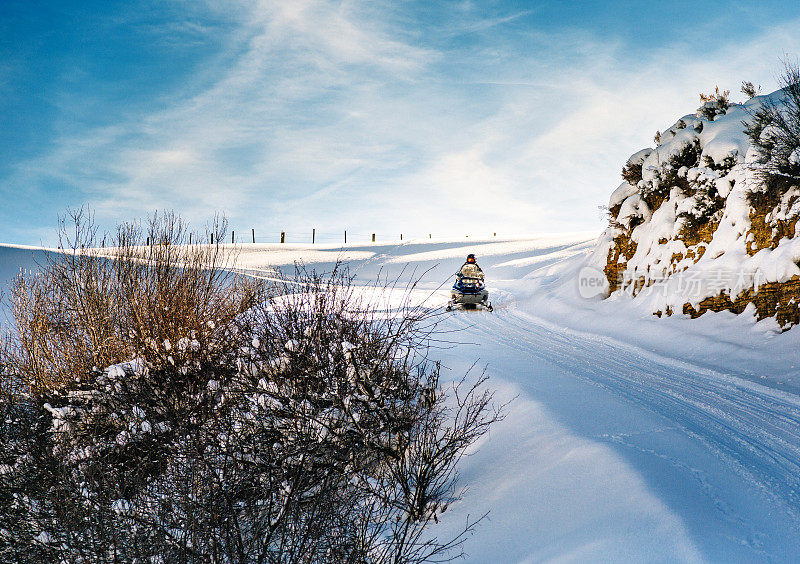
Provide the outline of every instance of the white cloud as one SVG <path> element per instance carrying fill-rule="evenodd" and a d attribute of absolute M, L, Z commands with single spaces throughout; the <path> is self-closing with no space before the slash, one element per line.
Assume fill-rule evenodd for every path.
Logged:
<path fill-rule="evenodd" d="M 687 46 L 675 45 L 630 59 L 619 42 L 574 33 L 503 35 L 498 29 L 519 15 L 459 22 L 451 30 L 480 35 L 464 50 L 419 45 L 396 3 L 308 0 L 262 2 L 238 5 L 238 29 L 219 58 L 230 62 L 203 88 L 172 100 L 169 106 L 109 127 L 61 137 L 51 152 L 20 167 L 14 183 L 34 186 L 45 174 L 80 188 L 79 199 L 92 202 L 100 219 L 116 222 L 160 208 L 174 208 L 197 224 L 219 210 L 228 213 L 233 226 L 302 229 L 412 232 L 460 233 L 466 222 L 474 231 L 527 232 L 600 227 L 596 208 L 617 185 L 619 169 L 627 155 L 649 143 L 656 129 L 663 129 L 697 105 L 697 93 L 718 84 L 736 90 L 742 78 L 774 87 L 774 71 L 783 52 L 800 52 L 795 21 L 773 28 L 745 43 L 733 39 L 712 51 L 698 56 Z M 196 33 L 214 32 L 198 23 Z"/>

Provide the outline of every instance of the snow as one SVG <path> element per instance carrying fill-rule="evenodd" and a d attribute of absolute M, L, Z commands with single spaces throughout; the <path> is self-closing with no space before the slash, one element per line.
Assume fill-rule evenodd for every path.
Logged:
<path fill-rule="evenodd" d="M 634 468 L 612 447 L 573 432 L 540 402 L 531 400 L 524 389 L 504 383 L 498 392 L 503 399 L 518 398 L 508 417 L 492 431 L 492 435 L 467 461 L 462 479 L 470 485 L 465 502 L 445 514 L 444 526 L 455 531 L 467 512 L 491 507 L 490 521 L 480 524 L 476 536 L 466 544 L 467 562 L 634 561 L 667 560 L 699 563 L 704 560 L 681 518 L 655 495 Z"/>
<path fill-rule="evenodd" d="M 257 244 L 247 246 L 247 252 L 242 254 L 235 259 L 239 268 L 258 268 L 265 265 L 278 266 L 292 265 L 299 260 L 306 264 L 329 263 L 338 260 L 348 261 L 369 259 L 376 255 L 374 251 L 367 248 L 363 249 L 344 248 L 336 245 L 278 244 Z M 239 248 L 246 248 L 242 245 L 224 245 L 223 247 L 231 251 L 232 256 L 236 254 Z"/>
<path fill-rule="evenodd" d="M 411 240 L 401 244 L 355 245 L 345 251 L 372 249 L 346 262 L 360 284 L 369 285 L 379 273 L 389 277 L 425 273 L 411 297 L 436 308 L 445 303 L 452 277 L 468 252 L 475 252 L 486 277 L 495 312 L 468 311 L 442 315 L 441 324 L 450 345 L 433 349 L 432 356 L 443 362 L 445 378 L 460 378 L 476 362 L 486 369 L 499 401 L 511 400 L 506 416 L 461 463 L 461 480 L 467 487 L 463 501 L 450 506 L 433 532 L 443 535 L 490 510 L 464 547 L 470 563 L 562 561 L 798 561 L 800 541 L 796 533 L 800 515 L 800 368 L 796 352 L 800 346 L 800 328 L 781 333 L 774 321 L 755 322 L 751 310 L 739 316 L 724 312 L 691 320 L 679 314 L 659 320 L 650 309 L 663 295 L 632 299 L 621 292 L 606 299 L 581 297 L 580 277 L 596 273 L 607 257 L 608 240 L 580 234 L 473 241 Z M 787 253 L 784 258 L 750 257 L 730 244 L 740 240 L 742 225 L 730 196 L 718 241 L 712 242 L 706 254 L 720 253 L 718 262 L 751 260 L 754 269 L 787 262 L 799 250 L 787 241 L 770 253 Z M 294 269 L 285 252 L 302 261 L 309 249 L 296 246 L 275 250 L 283 265 L 270 262 L 270 250 L 239 247 L 240 264 L 249 271 L 260 269 L 267 277 Z M 672 232 L 676 202 L 651 214 L 652 232 L 637 234 L 641 247 L 658 247 L 658 235 Z M 313 264 L 319 270 L 329 269 L 342 253 L 330 247 L 327 261 Z M 122 366 L 106 370 L 108 377 L 124 375 Z M 353 352 L 350 343 L 341 343 L 342 351 Z M 790 271 L 764 274 L 784 277 Z M 297 345 L 287 341 L 287 354 Z"/>
<path fill-rule="evenodd" d="M 735 104 L 728 109 L 725 115 L 716 119 L 712 122 L 704 122 L 704 127 L 699 136 L 703 147 L 702 155 L 707 156 L 719 165 L 727 156 L 736 157 L 740 155 L 745 155 L 750 144 L 748 139 L 743 133 L 743 122 L 753 119 L 746 106 Z"/>
<path fill-rule="evenodd" d="M 573 235 L 467 243 L 410 241 L 402 245 L 383 246 L 373 259 L 348 261 L 357 283 L 369 283 L 381 272 L 390 278 L 412 268 L 426 276 L 414 290 L 414 298 L 436 308 L 445 302 L 452 275 L 468 252 L 474 252 L 485 272 L 495 312 L 459 312 L 446 316 L 441 325 L 456 346 L 435 351 L 454 379 L 465 373 L 476 359 L 484 364 L 501 401 L 514 398 L 507 416 L 462 464 L 462 480 L 468 487 L 464 500 L 443 513 L 439 533 L 457 530 L 468 517 L 492 511 L 466 545 L 467 562 L 604 561 L 792 561 L 800 554 L 800 543 L 795 534 L 800 508 L 800 378 L 796 358 L 800 332 L 779 333 L 773 321 L 756 323 L 751 314 L 710 314 L 693 321 L 681 315 L 660 319 L 652 315 L 649 302 L 622 295 L 606 300 L 581 298 L 577 274 L 608 254 L 594 237 Z M 659 218 L 656 212 L 652 219 L 666 233 L 674 229 L 669 217 Z"/>
<path fill-rule="evenodd" d="M 630 226 L 632 219 L 636 217 L 643 217 L 646 221 L 650 219 L 651 213 L 647 205 L 641 197 L 637 194 L 633 194 L 625 199 L 621 206 L 620 211 L 617 217 L 618 222 L 626 226 Z"/>
<path fill-rule="evenodd" d="M 637 192 L 638 188 L 632 185 L 627 182 L 623 182 L 612 194 L 610 197 L 608 207 L 612 208 L 623 203 L 628 197 L 633 195 Z"/>

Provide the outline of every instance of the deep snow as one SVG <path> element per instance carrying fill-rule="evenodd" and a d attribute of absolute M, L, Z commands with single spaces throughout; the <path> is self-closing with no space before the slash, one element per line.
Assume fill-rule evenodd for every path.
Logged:
<path fill-rule="evenodd" d="M 443 317 L 442 328 L 456 344 L 434 351 L 456 379 L 477 359 L 486 368 L 500 400 L 512 399 L 507 416 L 462 464 L 462 478 L 469 487 L 462 502 L 445 512 L 440 531 L 460 526 L 465 518 L 492 511 L 465 546 L 470 562 L 609 561 L 796 561 L 800 556 L 800 381 L 795 359 L 800 328 L 781 334 L 772 320 L 755 323 L 750 316 L 719 313 L 693 320 L 677 315 L 665 320 L 653 317 L 644 304 L 623 295 L 606 300 L 580 298 L 577 279 L 596 241 L 589 233 L 508 240 L 409 241 L 399 245 L 302 246 L 290 245 L 242 245 L 237 264 L 251 272 L 272 276 L 276 269 L 290 271 L 293 260 L 304 260 L 317 269 L 327 269 L 341 257 L 362 282 L 371 282 L 380 272 L 387 277 L 425 275 L 414 291 L 434 308 L 445 304 L 452 276 L 468 252 L 474 252 L 485 272 L 496 312 L 454 312 Z M 31 252 L 0 247 L 1 274 L 8 277 Z"/>

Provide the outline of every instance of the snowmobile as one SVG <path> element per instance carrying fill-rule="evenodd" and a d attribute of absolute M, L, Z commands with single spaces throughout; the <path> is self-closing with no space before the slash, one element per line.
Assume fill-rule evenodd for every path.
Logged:
<path fill-rule="evenodd" d="M 464 309 L 474 309 L 479 305 L 491 312 L 494 309 L 488 299 L 489 297 L 488 291 L 485 287 L 483 280 L 471 277 L 459 276 L 451 289 L 451 299 L 447 305 L 446 310 L 451 311 L 455 306 L 459 305 Z"/>

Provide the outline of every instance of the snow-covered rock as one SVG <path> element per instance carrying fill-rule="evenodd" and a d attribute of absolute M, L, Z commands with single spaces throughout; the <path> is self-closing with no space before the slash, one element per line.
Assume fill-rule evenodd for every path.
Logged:
<path fill-rule="evenodd" d="M 657 146 L 635 152 L 622 167 L 625 181 L 610 195 L 610 222 L 593 256 L 594 266 L 604 270 L 609 280 L 609 294 L 628 295 L 647 304 L 657 314 L 685 313 L 694 317 L 708 310 L 753 311 L 752 303 L 759 318 L 775 316 L 782 327 L 800 323 L 800 267 L 800 237 L 795 237 L 795 224 L 800 214 L 800 179 L 773 201 L 754 205 L 753 193 L 761 189 L 760 156 L 747 132 L 758 110 L 765 106 L 781 109 L 789 102 L 782 89 L 769 95 L 755 97 L 743 104 L 705 104 L 696 113 L 684 116 L 657 137 Z M 800 163 L 800 147 L 790 154 L 788 161 Z M 761 135 L 771 134 L 769 124 Z"/>

